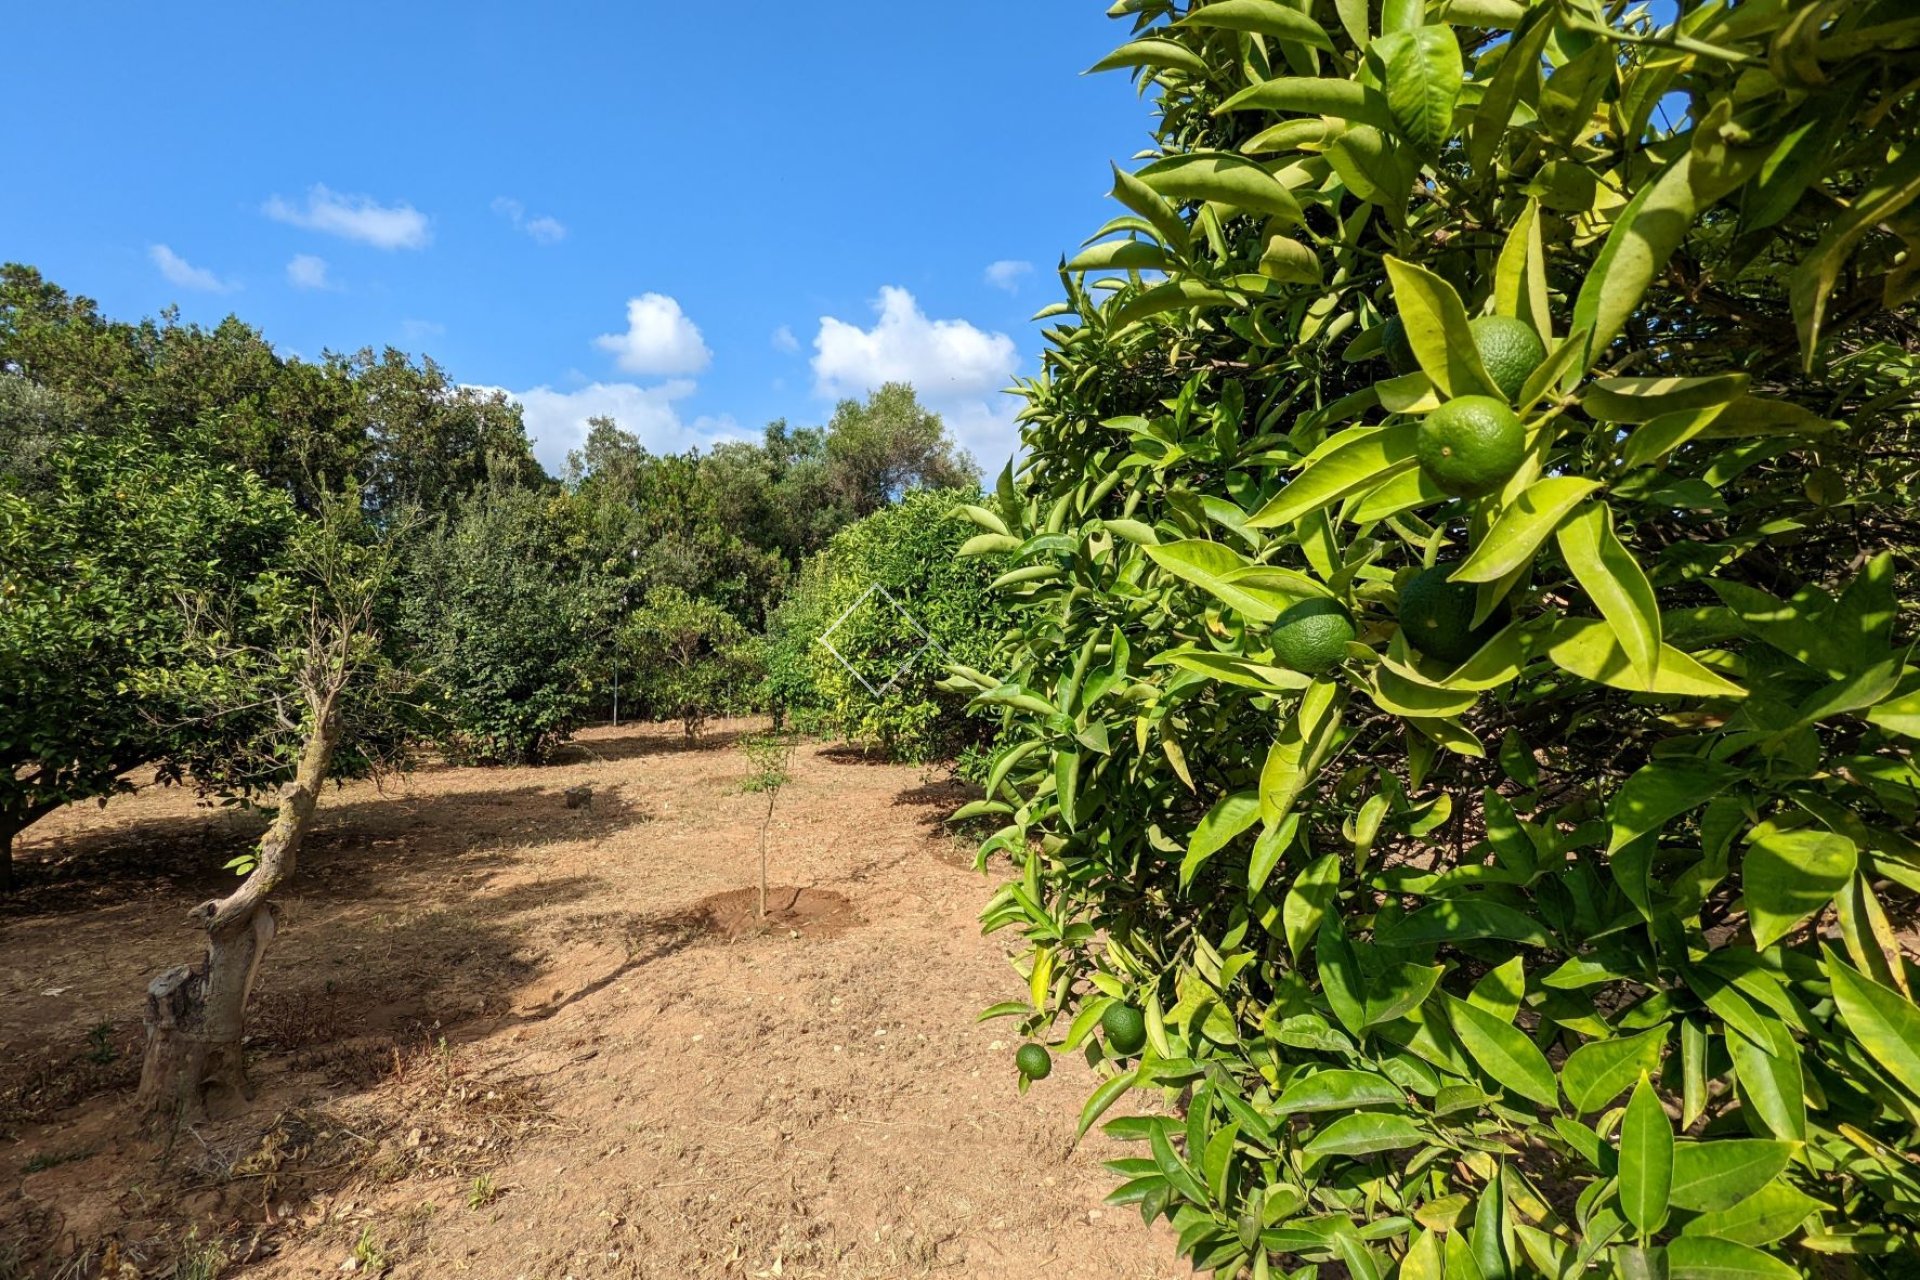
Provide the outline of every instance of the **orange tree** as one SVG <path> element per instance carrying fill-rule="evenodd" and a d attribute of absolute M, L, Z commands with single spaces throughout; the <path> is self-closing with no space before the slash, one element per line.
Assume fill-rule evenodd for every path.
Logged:
<path fill-rule="evenodd" d="M 1099 66 L 1130 69 L 1157 104 L 1157 146 L 1113 188 L 1123 211 L 1065 265 L 1042 373 L 1024 387 L 1026 462 L 973 517 L 1027 623 L 992 674 L 957 672 L 1008 727 L 979 814 L 1000 824 L 982 851 L 1015 863 L 985 922 L 1025 933 L 1029 998 L 987 1011 L 1093 1063 L 1101 1078 L 1080 1118 L 1141 1144 L 1113 1198 L 1169 1219 L 1196 1266 L 1232 1276 L 1337 1263 L 1351 1276 L 1888 1274 L 1911 1268 L 1920 1203 L 1920 1008 L 1914 1004 L 1920 672 L 1911 663 L 1920 276 L 1920 19 L 1906 0 L 1756 0 L 1633 7 L 1590 0 L 1120 0 L 1134 37 Z"/>

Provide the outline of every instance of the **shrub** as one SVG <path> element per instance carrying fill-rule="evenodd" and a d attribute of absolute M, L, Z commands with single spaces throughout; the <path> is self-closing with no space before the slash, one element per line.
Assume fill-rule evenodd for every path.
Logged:
<path fill-rule="evenodd" d="M 1010 624 L 1010 607 L 988 590 L 996 572 L 985 563 L 955 558 L 969 531 L 958 511 L 977 495 L 951 491 L 920 491 L 847 527 L 803 567 L 791 596 L 772 618 L 768 643 L 768 693 L 805 728 L 870 745 L 903 760 L 922 761 L 949 757 L 983 735 L 984 722 L 965 715 L 966 695 L 942 688 L 945 664 L 983 665 Z M 859 679 L 820 642 L 824 636 L 859 674 Z"/>
<path fill-rule="evenodd" d="M 607 634 L 611 587 L 603 577 L 585 571 L 570 531 L 563 495 L 497 484 L 480 488 L 446 521 L 420 540 L 409 565 L 403 631 L 426 675 L 444 749 L 465 761 L 542 763 L 576 729 L 589 705 L 599 645 Z"/>
<path fill-rule="evenodd" d="M 679 587 L 667 586 L 653 588 L 621 627 L 619 643 L 621 655 L 631 671 L 634 700 L 644 713 L 659 719 L 681 719 L 687 738 L 696 737 L 708 718 L 723 711 L 730 714 L 755 709 L 760 655 L 746 629 L 719 605 L 689 595 Z"/>
<path fill-rule="evenodd" d="M 1197 1267 L 1232 1276 L 1338 1264 L 1351 1276 L 1910 1274 L 1920 1193 L 1920 971 L 1913 962 L 1920 674 L 1910 662 L 1918 370 L 1912 353 L 1920 160 L 1912 6 L 1896 2 L 1679 5 L 1679 23 L 1577 0 L 1130 2 L 1137 38 L 1110 57 L 1158 91 L 1158 149 L 1114 188 L 1126 212 L 1069 264 L 1041 374 L 1026 386 L 1024 504 L 981 523 L 1017 567 L 1025 629 L 978 701 L 1002 709 L 1009 735 L 979 812 L 1005 824 L 982 848 L 1017 865 L 985 921 L 1026 934 L 1030 999 L 995 1009 L 1100 1065 L 1082 1131 L 1141 1089 L 1164 1090 L 1178 1110 L 1108 1122 L 1143 1146 L 1113 1198 L 1170 1220 Z M 1421 417 L 1458 396 L 1505 398 L 1518 343 L 1491 377 L 1469 323 L 1487 313 L 1532 325 L 1548 354 L 1511 399 L 1526 432 L 1519 464 L 1483 497 L 1449 497 L 1419 465 Z M 1282 612 L 1312 598 L 1338 601 L 1356 636 L 1324 675 L 1277 662 L 1267 632 Z M 1142 1010 L 1147 1042 L 1134 1056 L 1094 1035 L 1116 1003 Z M 1410 587 L 1429 641 L 1410 643 Z M 1398 328 L 1414 366 L 1387 367 Z"/>

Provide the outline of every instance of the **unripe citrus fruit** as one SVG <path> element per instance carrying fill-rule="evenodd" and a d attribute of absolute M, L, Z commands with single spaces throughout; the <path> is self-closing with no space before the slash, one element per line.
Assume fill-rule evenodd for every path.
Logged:
<path fill-rule="evenodd" d="M 1381 348 L 1389 366 L 1396 375 L 1411 374 L 1419 369 L 1418 361 L 1408 339 L 1403 321 L 1397 314 L 1388 318 L 1382 327 Z"/>
<path fill-rule="evenodd" d="M 1109 1006 L 1102 1015 L 1101 1022 L 1109 1048 L 1120 1056 L 1131 1056 L 1139 1052 L 1146 1040 L 1146 1028 L 1143 1013 L 1131 1005 L 1116 1003 Z"/>
<path fill-rule="evenodd" d="M 1017 1051 L 1015 1062 L 1020 1074 L 1029 1080 L 1040 1080 L 1045 1078 L 1051 1073 L 1051 1056 L 1045 1047 L 1036 1043 L 1027 1043 Z"/>
<path fill-rule="evenodd" d="M 1474 585 L 1446 581 L 1457 565 L 1449 562 L 1423 570 L 1408 580 L 1398 593 L 1398 616 L 1401 628 L 1410 646 L 1428 658 L 1456 665 L 1473 656 L 1502 626 L 1498 618 L 1490 618 L 1476 629 L 1472 624 L 1477 592 Z"/>
<path fill-rule="evenodd" d="M 1532 325 L 1515 317 L 1499 315 L 1488 315 L 1471 320 L 1469 329 L 1483 368 L 1508 401 L 1516 400 L 1527 380 L 1546 359 L 1546 351 L 1538 333 Z"/>
<path fill-rule="evenodd" d="M 1281 613 L 1270 629 L 1269 640 L 1276 662 L 1301 674 L 1318 675 L 1331 669 L 1345 658 L 1347 643 L 1355 638 L 1355 628 L 1344 607 L 1334 599 L 1312 598 L 1294 604 Z"/>
<path fill-rule="evenodd" d="M 1503 402 L 1488 396 L 1468 395 L 1451 399 L 1421 419 L 1416 438 L 1416 451 L 1422 471 L 1443 491 L 1456 497 L 1475 498 L 1497 491 L 1518 468 L 1525 455 L 1525 432 L 1517 415 Z"/>

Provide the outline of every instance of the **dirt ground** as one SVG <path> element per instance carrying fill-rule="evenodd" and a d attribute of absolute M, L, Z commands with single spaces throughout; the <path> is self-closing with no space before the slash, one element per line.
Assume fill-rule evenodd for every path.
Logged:
<path fill-rule="evenodd" d="M 965 793 L 936 773 L 868 762 L 850 749 L 802 747 L 769 835 L 776 926 L 754 929 L 755 843 L 766 798 L 748 792 L 736 721 L 689 748 L 676 725 L 589 730 L 558 764 L 538 769 L 425 768 L 383 792 L 368 782 L 328 791 L 254 999 L 251 1044 L 257 1096 L 247 1111 L 157 1145 L 132 1135 L 128 1105 L 138 1067 L 141 993 L 151 976 L 194 955 L 184 911 L 232 882 L 220 866 L 259 832 L 258 816 L 197 806 L 190 792 L 159 787 L 53 815 L 29 831 L 19 852 L 25 889 L 0 911 L 0 1277 L 307 1277 L 346 1273 L 546 1280 L 599 1277 L 1151 1277 L 1181 1274 L 1169 1232 L 1100 1202 L 1115 1181 L 1099 1163 L 1130 1152 L 1096 1134 L 1076 1148 L 1073 1121 L 1094 1079 L 1073 1057 L 1023 1097 L 1016 1092 L 1009 1022 L 975 1023 L 977 1010 L 1021 991 L 1002 937 L 982 938 L 975 917 L 991 887 L 943 822 Z M 563 790 L 591 785 L 591 807 L 567 809 Z"/>

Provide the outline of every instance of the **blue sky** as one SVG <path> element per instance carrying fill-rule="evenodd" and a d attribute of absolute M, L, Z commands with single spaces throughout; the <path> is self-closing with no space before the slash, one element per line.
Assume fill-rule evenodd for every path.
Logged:
<path fill-rule="evenodd" d="M 1027 318 L 1057 292 L 1051 266 L 1110 215 L 1108 164 L 1146 145 L 1150 116 L 1123 74 L 1078 74 L 1127 35 L 1096 0 L 832 0 L 828 3 L 378 4 L 281 5 L 32 4 L 9 14 L 8 90 L 16 121 L 0 181 L 0 258 L 26 261 L 127 319 L 176 303 L 192 321 L 238 313 L 288 352 L 390 345 L 435 356 L 462 382 L 506 388 L 524 401 L 543 461 L 556 468 L 587 413 L 612 412 L 657 450 L 756 433 L 769 418 L 823 422 L 835 399 L 897 376 L 916 382 L 991 474 L 1013 449 L 1012 400 L 997 389 L 1035 366 L 1039 330 Z"/>

